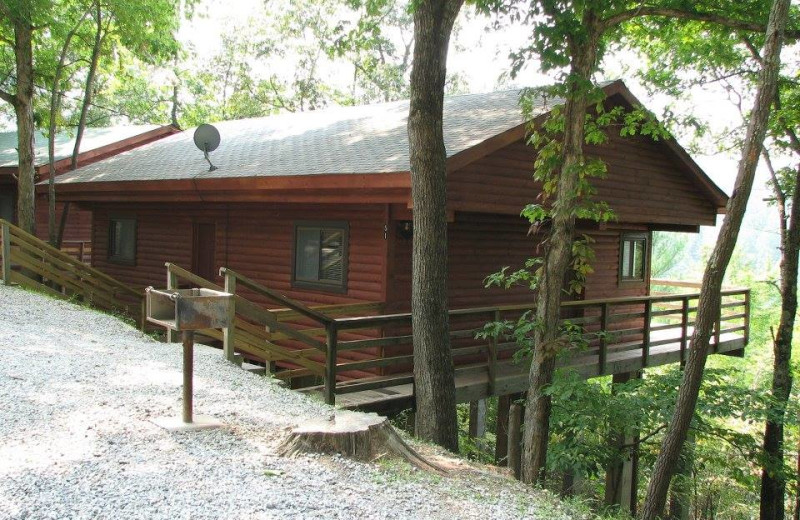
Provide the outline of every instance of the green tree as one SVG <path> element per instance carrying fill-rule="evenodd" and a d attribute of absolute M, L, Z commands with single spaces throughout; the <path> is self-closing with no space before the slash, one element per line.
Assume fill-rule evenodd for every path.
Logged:
<path fill-rule="evenodd" d="M 713 324 L 720 310 L 719 303 L 722 281 L 734 248 L 752 186 L 756 168 L 767 130 L 771 106 L 776 94 L 784 32 L 789 16 L 789 0 L 777 0 L 773 3 L 767 26 L 761 68 L 755 104 L 751 113 L 734 190 L 727 207 L 726 216 L 704 274 L 694 331 L 681 385 L 673 415 L 654 467 L 641 517 L 647 520 L 659 518 L 663 511 L 670 482 L 687 434 L 700 390 Z"/>
<path fill-rule="evenodd" d="M 579 189 L 579 180 L 586 164 L 582 150 L 587 105 L 595 89 L 592 79 L 600 60 L 611 43 L 619 39 L 621 25 L 643 17 L 700 21 L 721 25 L 743 31 L 763 31 L 764 24 L 752 17 L 753 10 L 741 10 L 738 3 L 696 2 L 689 4 L 680 1 L 628 2 L 620 0 L 595 0 L 588 2 L 575 2 L 567 0 L 540 0 L 531 2 L 522 10 L 517 3 L 497 2 L 490 6 L 513 19 L 520 19 L 533 27 L 531 44 L 514 55 L 513 71 L 517 71 L 532 58 L 537 58 L 543 70 L 561 72 L 561 92 L 565 100 L 563 139 L 552 208 L 547 215 L 549 222 L 543 265 L 538 280 L 536 302 L 537 329 L 535 334 L 525 421 L 523 461 L 523 481 L 532 482 L 543 479 L 546 459 L 551 401 L 543 391 L 552 380 L 555 356 L 565 341 L 558 328 L 559 312 L 565 275 L 570 262 Z"/>

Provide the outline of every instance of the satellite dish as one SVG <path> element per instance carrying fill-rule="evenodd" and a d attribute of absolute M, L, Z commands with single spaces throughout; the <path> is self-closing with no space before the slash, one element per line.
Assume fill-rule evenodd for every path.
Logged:
<path fill-rule="evenodd" d="M 194 133 L 194 144 L 204 153 L 204 157 L 208 162 L 210 166 L 209 171 L 213 171 L 217 169 L 211 162 L 208 154 L 219 146 L 221 138 L 218 130 L 213 125 L 207 124 L 203 124 L 198 126 Z"/>

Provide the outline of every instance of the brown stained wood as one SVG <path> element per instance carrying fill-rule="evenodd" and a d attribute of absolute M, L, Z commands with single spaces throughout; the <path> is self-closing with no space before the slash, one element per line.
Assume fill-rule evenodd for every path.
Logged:
<path fill-rule="evenodd" d="M 338 454 L 361 461 L 370 462 L 382 458 L 398 458 L 407 462 L 422 470 L 442 475 L 446 473 L 444 469 L 427 460 L 402 440 L 386 418 L 373 414 L 337 410 L 331 411 L 328 417 L 310 420 L 294 428 L 290 434 L 277 449 L 280 456 L 290 457 L 310 453 Z"/>
<path fill-rule="evenodd" d="M 495 464 L 499 466 L 508 466 L 508 422 L 511 402 L 513 395 L 503 395 L 498 398 L 495 436 L 496 440 L 495 451 Z"/>
<path fill-rule="evenodd" d="M 508 455 L 507 462 L 515 478 L 519 480 L 521 477 L 522 435 L 522 426 L 524 411 L 524 406 L 519 402 L 511 402 L 508 418 L 508 447 L 507 451 Z"/>

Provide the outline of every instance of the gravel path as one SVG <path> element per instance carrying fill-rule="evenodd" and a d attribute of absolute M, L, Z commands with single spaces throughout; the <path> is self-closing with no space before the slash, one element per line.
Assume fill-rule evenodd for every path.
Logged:
<path fill-rule="evenodd" d="M 309 398 L 282 388 L 270 379 L 253 375 L 224 362 L 219 351 L 208 348 L 195 349 L 195 410 L 216 417 L 228 425 L 225 429 L 186 433 L 168 433 L 149 421 L 154 418 L 180 414 L 180 347 L 156 342 L 113 317 L 15 288 L 0 286 L 0 518 L 301 518 L 340 519 L 471 518 L 486 520 L 524 517 L 550 519 L 575 517 L 550 496 L 531 493 L 518 483 L 483 471 L 466 470 L 444 477 L 431 476 L 400 463 L 362 464 L 338 457 L 316 456 L 286 459 L 275 456 L 275 449 L 290 427 L 301 420 L 325 413 L 330 408 Z"/>

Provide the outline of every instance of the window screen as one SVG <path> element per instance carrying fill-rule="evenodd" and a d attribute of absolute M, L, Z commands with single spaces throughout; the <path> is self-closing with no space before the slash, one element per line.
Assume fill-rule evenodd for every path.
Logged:
<path fill-rule="evenodd" d="M 131 264 L 135 263 L 136 253 L 136 220 L 132 218 L 111 218 L 109 228 L 109 242 L 108 257 L 111 262 Z"/>
<path fill-rule="evenodd" d="M 646 273 L 647 239 L 647 235 L 643 234 L 625 234 L 621 236 L 620 253 L 620 279 L 623 281 L 644 281 Z"/>
<path fill-rule="evenodd" d="M 343 223 L 334 223 L 305 223 L 297 224 L 295 228 L 294 267 L 294 281 L 297 286 L 329 290 L 346 288 L 347 234 L 347 225 Z"/>

